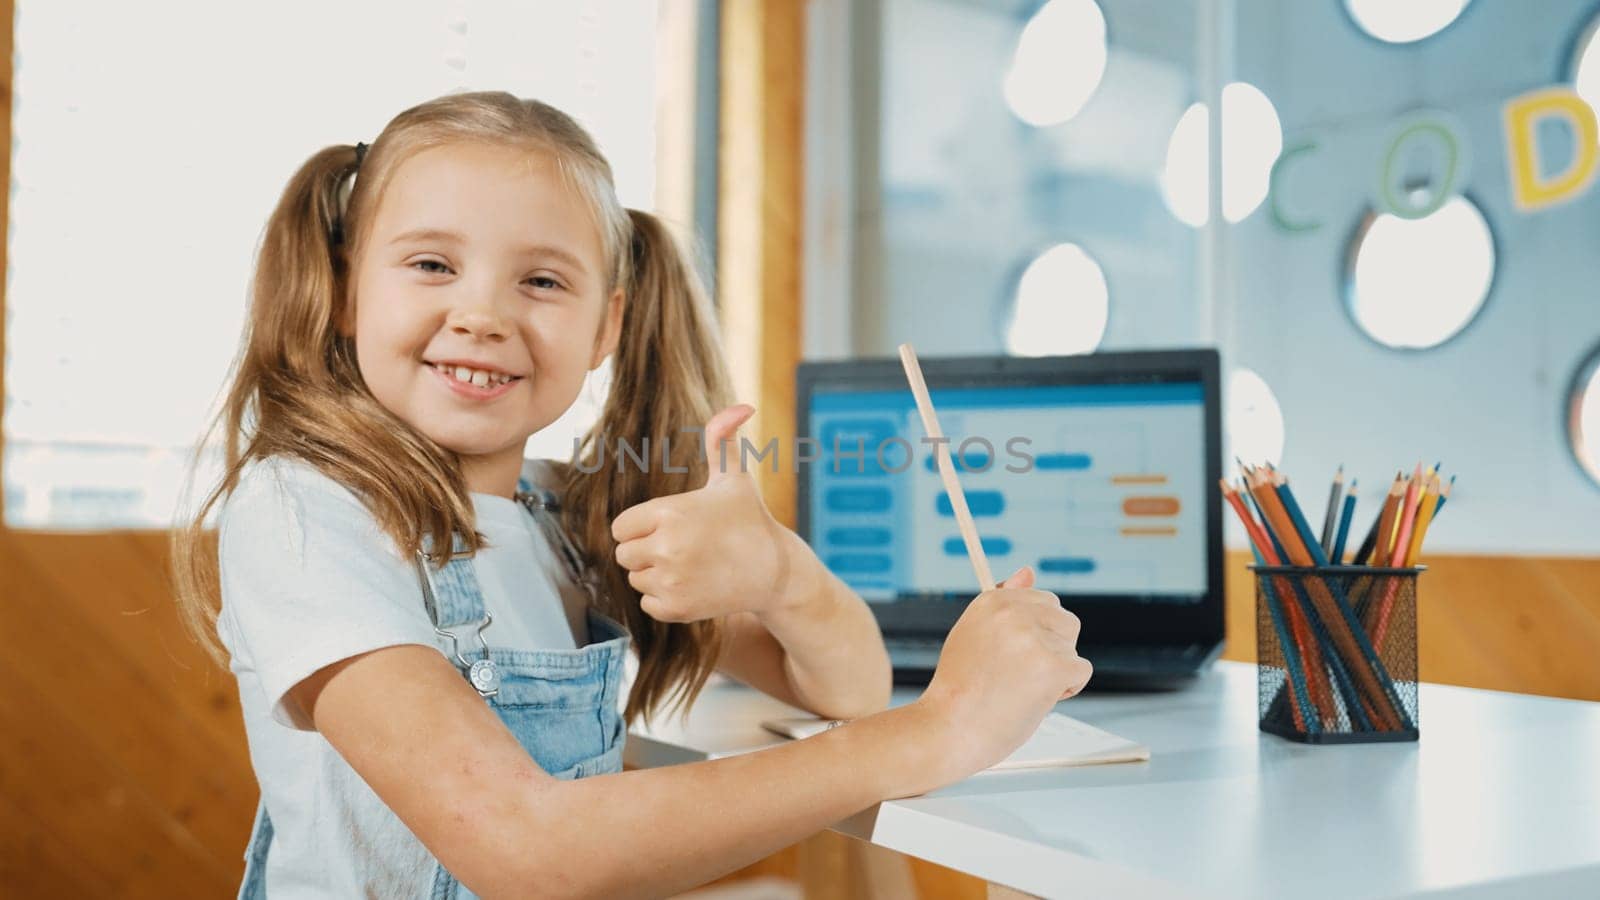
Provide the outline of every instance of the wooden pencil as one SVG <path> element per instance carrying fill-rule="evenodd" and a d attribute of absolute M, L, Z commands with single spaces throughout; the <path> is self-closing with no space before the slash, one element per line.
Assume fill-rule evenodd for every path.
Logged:
<path fill-rule="evenodd" d="M 1306 645 L 1306 667 L 1311 678 L 1309 689 L 1313 701 L 1321 713 L 1325 727 L 1332 728 L 1337 725 L 1337 711 L 1325 653 L 1331 658 L 1337 659 L 1337 647 L 1323 644 L 1311 624 L 1311 611 L 1301 606 L 1301 592 L 1295 590 L 1293 580 L 1280 576 L 1277 582 L 1286 612 L 1297 635 L 1301 636 Z M 1243 496 L 1248 497 L 1257 513 L 1281 564 L 1287 566 L 1293 564 L 1282 542 L 1276 535 L 1276 527 L 1262 504 L 1264 473 L 1241 465 L 1245 472 Z"/>
<path fill-rule="evenodd" d="M 1319 542 L 1323 550 L 1325 556 L 1332 556 L 1334 532 L 1340 504 L 1343 484 L 1343 468 L 1342 463 L 1338 468 L 1331 486 Z"/>
<path fill-rule="evenodd" d="M 928 438 L 935 443 L 937 465 L 970 560 L 982 591 L 994 590 L 995 582 L 963 491 L 956 476 L 946 440 L 943 436 L 915 351 L 909 343 L 899 345 L 900 356 Z"/>
<path fill-rule="evenodd" d="M 1440 493 L 1440 479 L 1436 473 L 1430 477 L 1417 513 L 1417 517 L 1402 565 L 1409 567 L 1415 566 L 1425 533 L 1435 513 Z"/>
<path fill-rule="evenodd" d="M 1451 479 L 1443 488 L 1440 493 L 1440 497 L 1437 505 L 1434 512 L 1435 517 L 1448 499 L 1455 480 L 1456 476 L 1452 475 Z"/>
<path fill-rule="evenodd" d="M 1399 559 L 1403 558 L 1403 545 L 1409 538 L 1409 529 L 1406 524 L 1414 520 L 1415 507 L 1422 480 L 1421 464 L 1417 463 L 1415 472 L 1407 481 L 1403 497 L 1396 511 L 1396 518 L 1392 524 L 1388 537 L 1380 542 L 1380 552 L 1378 556 L 1381 565 L 1399 565 Z"/>
<path fill-rule="evenodd" d="M 1287 676 L 1284 686 L 1288 691 L 1291 715 L 1296 729 L 1302 732 L 1321 731 L 1321 725 L 1310 706 L 1310 693 L 1305 670 L 1306 643 L 1301 633 L 1294 628 L 1284 603 L 1280 598 L 1282 591 L 1274 588 L 1274 582 L 1286 582 L 1281 576 L 1265 576 L 1258 574 L 1258 579 L 1265 577 L 1267 581 L 1260 585 L 1262 596 L 1267 603 L 1271 620 L 1283 654 Z M 1276 553 L 1246 507 L 1237 490 L 1232 488 L 1226 480 L 1219 480 L 1225 498 L 1234 509 L 1249 535 L 1254 556 L 1259 564 L 1279 565 Z"/>
<path fill-rule="evenodd" d="M 1413 540 L 1421 508 L 1426 504 L 1431 507 L 1436 504 L 1426 495 L 1436 490 L 1437 478 L 1430 468 L 1425 486 L 1414 480 L 1407 492 L 1406 505 L 1399 527 L 1390 565 L 1398 567 L 1410 567 L 1416 549 Z M 1370 604 L 1363 622 L 1371 634 L 1376 645 L 1382 647 L 1387 632 L 1388 624 L 1400 581 L 1399 577 L 1387 577 L 1383 597 L 1375 604 Z"/>
<path fill-rule="evenodd" d="M 1397 506 L 1404 489 L 1403 474 L 1397 472 L 1379 515 L 1356 557 L 1355 564 L 1360 565 L 1366 564 L 1370 558 L 1376 562 L 1377 554 L 1377 542 L 1380 536 L 1388 533 Z"/>

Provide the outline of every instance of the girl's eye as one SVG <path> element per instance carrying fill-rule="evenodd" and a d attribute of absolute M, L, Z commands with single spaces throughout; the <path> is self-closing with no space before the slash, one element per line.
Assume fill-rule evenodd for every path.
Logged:
<path fill-rule="evenodd" d="M 538 289 L 555 290 L 562 288 L 561 282 L 546 276 L 533 276 L 527 280 L 535 285 Z M 414 262 L 410 265 L 414 267 L 425 266 L 437 266 L 449 272 L 449 266 L 437 260 L 423 259 Z M 431 274 L 436 274 L 430 270 L 423 269 Z"/>

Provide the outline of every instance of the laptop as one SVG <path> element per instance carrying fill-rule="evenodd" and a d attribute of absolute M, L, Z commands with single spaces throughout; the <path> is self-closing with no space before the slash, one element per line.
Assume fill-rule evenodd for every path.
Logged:
<path fill-rule="evenodd" d="M 1165 688 L 1183 685 L 1220 655 L 1224 634 L 1219 365 L 1214 348 L 1027 358 L 1001 356 L 922 358 L 923 372 L 995 579 L 1003 579 L 1026 563 L 1035 569 L 1037 587 L 1056 593 L 1082 623 L 1078 652 L 1096 666 L 1090 688 Z M 944 637 L 979 589 L 899 359 L 802 362 L 797 372 L 798 531 L 828 567 L 868 602 L 886 639 L 897 683 L 925 683 L 935 668 Z"/>

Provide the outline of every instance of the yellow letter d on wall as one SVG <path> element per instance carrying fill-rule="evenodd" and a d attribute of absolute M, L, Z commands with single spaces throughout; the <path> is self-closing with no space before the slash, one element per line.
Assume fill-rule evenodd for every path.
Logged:
<path fill-rule="evenodd" d="M 1504 107 L 1505 131 L 1513 201 L 1520 211 L 1532 211 L 1572 198 L 1585 190 L 1594 177 L 1597 159 L 1597 129 L 1595 113 L 1589 105 L 1568 87 L 1553 87 L 1533 91 L 1512 99 Z M 1564 171 L 1546 176 L 1540 173 L 1537 128 L 1542 121 L 1553 117 L 1565 119 L 1571 130 L 1574 144 L 1573 159 Z"/>

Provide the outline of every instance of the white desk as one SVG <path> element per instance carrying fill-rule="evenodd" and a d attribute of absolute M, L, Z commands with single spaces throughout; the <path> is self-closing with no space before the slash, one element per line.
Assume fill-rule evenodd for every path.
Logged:
<path fill-rule="evenodd" d="M 1068 714 L 1152 747 L 1150 763 L 982 774 L 920 797 L 883 803 L 833 826 L 840 832 L 1041 897 L 1378 897 L 1418 895 L 1464 897 L 1600 897 L 1600 704 L 1424 684 L 1419 699 L 1419 743 L 1305 746 L 1258 732 L 1255 666 L 1222 662 L 1190 689 L 1166 694 L 1080 696 L 1057 707 Z M 798 711 L 734 682 L 718 680 L 703 693 L 682 728 L 674 716 L 629 737 L 625 759 L 630 766 L 649 767 L 724 756 L 785 741 L 759 728 L 760 719 Z M 896 689 L 895 705 L 912 700 L 915 689 Z"/>

